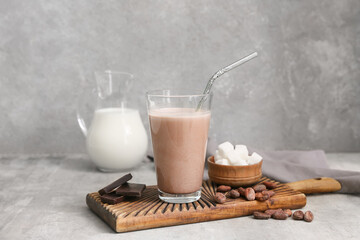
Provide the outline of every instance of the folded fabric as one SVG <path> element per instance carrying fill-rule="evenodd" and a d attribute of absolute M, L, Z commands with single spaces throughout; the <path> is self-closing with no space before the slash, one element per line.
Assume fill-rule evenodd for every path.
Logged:
<path fill-rule="evenodd" d="M 250 149 L 250 152 L 254 151 L 260 154 L 264 158 L 262 169 L 264 175 L 280 182 L 292 182 L 306 179 L 322 177 L 330 177 L 339 181 L 342 188 L 338 193 L 349 193 L 360 194 L 360 172 L 331 169 L 329 167 L 325 153 L 321 150 L 307 151 L 264 151 L 256 149 Z"/>

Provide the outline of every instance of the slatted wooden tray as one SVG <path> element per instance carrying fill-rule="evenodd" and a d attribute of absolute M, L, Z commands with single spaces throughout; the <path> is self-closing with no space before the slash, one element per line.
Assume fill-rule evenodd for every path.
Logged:
<path fill-rule="evenodd" d="M 110 205 L 102 203 L 98 192 L 90 193 L 86 196 L 86 202 L 90 209 L 94 212 L 110 226 L 115 232 L 125 232 L 144 229 L 177 225 L 230 218 L 248 215 L 250 215 L 255 211 L 264 211 L 268 209 L 287 208 L 294 209 L 301 208 L 306 205 L 306 197 L 303 193 L 293 190 L 287 185 L 276 182 L 278 187 L 275 189 L 276 195 L 264 202 L 256 201 L 247 201 L 242 198 L 234 199 L 228 198 L 224 204 L 218 204 L 214 202 L 213 197 L 216 192 L 216 185 L 210 181 L 203 181 L 202 198 L 195 202 L 184 204 L 171 204 L 161 201 L 158 197 L 157 186 L 148 186 L 142 197 L 136 200 L 128 200 L 115 205 Z M 274 181 L 267 178 L 263 177 L 260 182 L 265 181 Z"/>

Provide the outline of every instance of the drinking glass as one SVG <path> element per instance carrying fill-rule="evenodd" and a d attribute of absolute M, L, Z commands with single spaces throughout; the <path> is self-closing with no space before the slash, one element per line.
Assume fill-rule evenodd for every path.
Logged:
<path fill-rule="evenodd" d="M 210 125 L 212 93 L 206 94 L 189 94 L 189 92 L 176 90 L 156 90 L 147 93 L 147 105 L 156 171 L 159 196 L 162 201 L 173 203 L 187 203 L 197 201 L 201 196 L 201 190 L 206 154 L 209 124 Z"/>

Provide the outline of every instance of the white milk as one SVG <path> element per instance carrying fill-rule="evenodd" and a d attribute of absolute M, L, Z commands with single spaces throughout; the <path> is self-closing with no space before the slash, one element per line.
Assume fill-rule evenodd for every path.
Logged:
<path fill-rule="evenodd" d="M 98 168 L 104 171 L 111 171 L 127 169 L 134 167 L 141 162 L 146 152 L 148 142 L 146 132 L 140 117 L 138 110 L 122 108 L 103 108 L 95 111 L 94 117 L 87 138 L 87 147 L 89 155 Z"/>

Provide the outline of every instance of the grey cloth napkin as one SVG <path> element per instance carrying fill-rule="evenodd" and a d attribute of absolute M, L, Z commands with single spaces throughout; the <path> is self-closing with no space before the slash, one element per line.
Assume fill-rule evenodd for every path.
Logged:
<path fill-rule="evenodd" d="M 342 187 L 338 193 L 347 193 L 360 194 L 360 172 L 356 171 L 349 171 L 330 169 L 328 165 L 325 153 L 321 150 L 307 151 L 264 151 L 251 149 L 260 154 L 264 158 L 262 170 L 264 175 L 280 182 L 292 182 L 307 179 L 321 177 L 330 177 L 339 181 Z"/>

